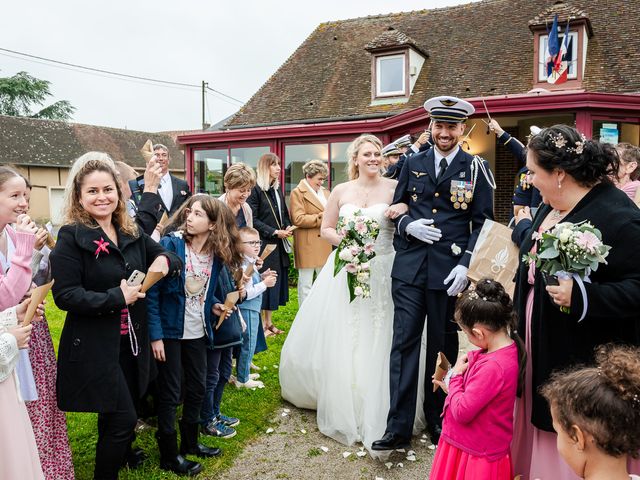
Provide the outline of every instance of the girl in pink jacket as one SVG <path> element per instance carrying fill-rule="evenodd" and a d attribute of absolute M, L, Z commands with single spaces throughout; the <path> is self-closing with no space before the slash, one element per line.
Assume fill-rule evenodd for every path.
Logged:
<path fill-rule="evenodd" d="M 501 284 L 489 279 L 482 279 L 474 289 L 467 290 L 457 301 L 454 318 L 471 343 L 480 348 L 460 357 L 443 381 L 434 380 L 435 384 L 443 388 L 448 394 L 443 411 L 443 428 L 430 475 L 430 480 L 512 480 L 513 476 L 510 448 L 513 431 L 513 414 L 516 395 L 521 389 L 525 360 L 524 347 L 515 330 L 516 320 L 511 299 Z"/>

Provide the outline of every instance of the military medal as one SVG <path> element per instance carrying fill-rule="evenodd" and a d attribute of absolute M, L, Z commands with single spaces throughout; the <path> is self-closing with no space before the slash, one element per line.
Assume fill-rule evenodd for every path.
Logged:
<path fill-rule="evenodd" d="M 463 202 L 463 203 L 460 204 L 460 207 L 462 210 L 466 210 L 468 208 L 468 204 Z"/>
<path fill-rule="evenodd" d="M 451 202 L 455 202 L 457 201 L 457 197 L 456 195 L 452 195 L 450 198 Z"/>
<path fill-rule="evenodd" d="M 460 209 L 461 207 L 461 204 L 457 201 L 453 203 L 453 207 L 456 209 Z M 466 205 L 467 204 L 462 204 L 462 205 Z"/>
<path fill-rule="evenodd" d="M 415 194 L 411 195 L 412 200 L 415 202 L 416 202 L 418 198 L 417 194 L 413 193 Z"/>

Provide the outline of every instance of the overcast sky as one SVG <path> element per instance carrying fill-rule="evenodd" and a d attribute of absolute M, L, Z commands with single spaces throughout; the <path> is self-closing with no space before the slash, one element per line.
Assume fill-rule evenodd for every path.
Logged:
<path fill-rule="evenodd" d="M 315 2 L 284 0 L 154 0 L 114 0 L 98 4 L 84 0 L 33 0 L 4 2 L 0 32 L 0 48 L 85 66 L 137 76 L 198 85 L 204 80 L 210 87 L 242 101 L 247 101 L 321 22 L 364 16 L 441 7 L 469 2 L 469 0 L 370 0 L 366 1 L 320 0 Z M 76 107 L 74 122 L 147 131 L 184 130 L 201 128 L 201 93 L 198 88 L 166 87 L 68 68 L 0 51 L 0 77 L 11 76 L 20 71 L 50 81 L 54 100 L 67 99 Z M 206 118 L 209 123 L 214 123 L 235 112 L 241 104 L 210 92 L 207 96 Z"/>

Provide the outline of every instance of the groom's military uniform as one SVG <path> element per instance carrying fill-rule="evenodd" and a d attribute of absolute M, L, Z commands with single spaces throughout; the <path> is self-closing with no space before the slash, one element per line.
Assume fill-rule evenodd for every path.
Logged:
<path fill-rule="evenodd" d="M 440 389 L 434 394 L 430 378 L 435 367 L 438 351 L 443 352 L 452 364 L 456 360 L 458 349 L 457 327 L 453 320 L 453 311 L 456 297 L 448 295 L 445 280 L 457 266 L 468 267 L 474 246 L 485 219 L 493 219 L 493 189 L 487 178 L 493 179 L 486 161 L 475 158 L 458 147 L 444 157 L 434 148 L 407 157 L 399 176 L 393 203 L 406 203 L 409 207 L 408 213 L 395 220 L 396 230 L 394 241 L 396 253 L 392 271 L 392 293 L 394 304 L 394 331 L 390 362 L 390 408 L 387 421 L 387 431 L 407 440 L 411 438 L 416 408 L 417 388 L 425 388 L 425 414 L 432 433 L 435 426 L 441 426 L 440 416 L 444 403 L 444 395 Z M 474 112 L 473 106 L 453 97 L 437 97 L 424 103 L 433 121 L 452 123 L 464 122 L 467 116 Z M 418 219 L 433 219 L 433 226 L 441 230 L 441 238 L 432 244 L 421 241 L 407 233 L 407 227 Z M 427 343 L 425 385 L 418 385 L 421 339 L 426 315 L 427 325 Z"/>

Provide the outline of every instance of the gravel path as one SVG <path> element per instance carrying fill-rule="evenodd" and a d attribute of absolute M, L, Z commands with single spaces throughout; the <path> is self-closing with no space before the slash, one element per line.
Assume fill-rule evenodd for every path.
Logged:
<path fill-rule="evenodd" d="M 255 479 L 265 480 L 280 479 L 303 480 L 403 480 L 426 479 L 433 459 L 434 450 L 428 448 L 431 441 L 414 437 L 412 447 L 415 452 L 415 460 L 407 460 L 408 452 L 393 452 L 388 460 L 382 461 L 374 459 L 367 454 L 361 457 L 356 455 L 360 450 L 359 446 L 347 447 L 321 434 L 317 427 L 315 411 L 298 409 L 288 403 L 274 415 L 272 424 L 273 432 L 263 434 L 246 448 L 231 468 L 219 478 L 226 480 Z M 347 458 L 342 457 L 344 452 L 352 452 Z M 389 469 L 385 463 L 392 462 Z M 327 452 L 323 451 L 322 447 L 328 448 Z"/>

